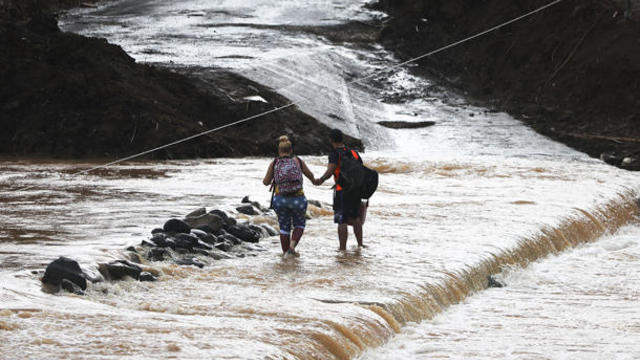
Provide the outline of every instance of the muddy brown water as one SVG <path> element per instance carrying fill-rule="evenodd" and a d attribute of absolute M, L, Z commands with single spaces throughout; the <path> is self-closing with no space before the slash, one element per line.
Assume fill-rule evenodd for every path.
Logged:
<path fill-rule="evenodd" d="M 200 23 L 244 21 L 254 23 L 315 23 L 324 13 L 332 24 L 350 17 L 369 16 L 358 1 L 341 4 L 310 1 L 302 16 L 297 2 L 254 2 L 146 1 L 141 8 L 126 0 L 99 9 L 71 14 L 62 21 L 69 30 L 108 37 L 142 60 L 225 64 L 298 100 L 310 99 L 302 108 L 327 122 L 368 140 L 369 150 L 362 154 L 366 163 L 381 173 L 379 189 L 372 199 L 365 227 L 365 249 L 357 249 L 351 237 L 347 252 L 339 252 L 330 209 L 313 209 L 300 248 L 300 258 L 282 259 L 276 237 L 260 241 L 267 251 L 250 257 L 208 262 L 203 270 L 161 262 L 142 264 L 161 277 L 155 284 L 126 281 L 90 285 L 86 296 L 43 293 L 37 272 L 59 255 L 74 257 L 90 272 L 96 263 L 122 257 L 127 246 L 138 244 L 169 217 L 180 217 L 201 206 L 232 211 L 244 195 L 267 204 L 270 194 L 261 181 L 270 159 L 256 158 L 127 163 L 90 174 L 69 176 L 98 163 L 2 159 L 0 171 L 0 358 L 26 357 L 81 358 L 351 359 L 379 349 L 415 322 L 427 322 L 453 305 L 482 296 L 488 275 L 596 241 L 630 223 L 637 214 L 638 176 L 609 166 L 542 137 L 507 115 L 469 106 L 454 96 L 429 93 L 429 84 L 402 71 L 384 78 L 385 89 L 369 85 L 350 87 L 345 79 L 395 62 L 385 51 L 332 44 L 318 35 L 282 34 L 273 29 L 228 26 L 216 38 Z M 384 130 L 374 123 L 382 121 L 435 121 L 437 125 L 422 129 Z M 331 203 L 330 184 L 315 187 L 307 183 L 304 187 L 308 198 Z M 326 157 L 305 157 L 314 174 L 323 173 Z M 457 338 L 443 338 L 441 346 L 455 359 Z M 271 217 L 246 217 L 249 222 L 276 224 Z M 379 100 L 400 93 L 405 101 L 389 104 Z M 145 54 L 147 47 L 169 51 L 170 55 Z M 540 322 L 540 334 L 557 326 L 554 322 Z M 481 319 L 490 337 L 493 318 Z M 621 304 L 618 311 L 625 312 L 630 303 Z M 187 34 L 178 40 L 166 34 Z M 221 58 L 207 56 L 213 48 Z M 233 54 L 252 58 L 231 59 Z"/>

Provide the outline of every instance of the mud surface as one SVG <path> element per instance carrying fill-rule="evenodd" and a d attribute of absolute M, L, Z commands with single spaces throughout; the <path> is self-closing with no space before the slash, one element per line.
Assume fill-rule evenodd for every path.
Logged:
<path fill-rule="evenodd" d="M 114 158 L 128 156 L 285 105 L 291 102 L 267 88 L 235 74 L 211 68 L 161 68 L 137 63 L 118 46 L 107 43 L 104 39 L 90 38 L 60 31 L 55 18 L 47 13 L 52 9 L 59 9 L 56 2 L 40 8 L 16 7 L 10 9 L 4 3 L 0 24 L 0 74 L 3 86 L 0 90 L 0 120 L 3 130 L 0 134 L 0 154 L 62 158 Z M 290 134 L 298 154 L 319 154 L 327 151 L 329 128 L 293 107 L 150 154 L 146 158 L 227 157 L 274 154 L 276 138 L 284 133 Z M 350 138 L 349 143 L 361 148 L 360 141 Z"/>
<path fill-rule="evenodd" d="M 457 89 L 477 104 L 508 112 L 541 133 L 595 157 L 602 157 L 612 164 L 630 169 L 640 170 L 640 86 L 640 24 L 637 19 L 624 20 L 622 9 L 615 2 L 567 0 L 528 18 L 459 46 L 420 60 L 414 70 L 420 74 Z M 405 1 L 381 1 L 374 6 L 392 16 L 381 36 L 382 43 L 406 60 L 480 32 L 549 3 L 545 0 L 528 0 L 524 1 L 494 0 L 480 2 L 459 0 Z"/>

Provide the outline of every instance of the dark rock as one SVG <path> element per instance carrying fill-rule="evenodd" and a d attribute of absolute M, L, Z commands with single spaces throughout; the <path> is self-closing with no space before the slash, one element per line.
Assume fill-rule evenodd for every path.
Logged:
<path fill-rule="evenodd" d="M 240 253 L 236 254 L 236 257 L 239 258 L 245 258 L 246 256 L 247 255 L 243 253 Z"/>
<path fill-rule="evenodd" d="M 184 258 L 176 261 L 176 264 L 180 265 L 184 265 L 186 266 L 190 265 L 200 267 L 198 268 L 202 268 L 205 266 L 204 263 L 201 262 L 195 258 Z"/>
<path fill-rule="evenodd" d="M 142 270 L 139 266 L 130 262 L 126 260 L 118 260 L 107 263 L 99 264 L 98 268 L 102 275 L 106 278 L 112 280 L 119 280 L 127 276 L 137 280 Z"/>
<path fill-rule="evenodd" d="M 129 252 L 127 258 L 128 256 L 129 260 L 135 263 L 140 264 L 142 263 L 142 258 L 140 254 L 136 252 Z"/>
<path fill-rule="evenodd" d="M 261 211 L 265 211 L 268 209 L 264 209 L 259 202 L 253 201 L 250 200 L 248 196 L 246 196 L 242 199 L 241 203 L 245 203 L 253 205 L 255 208 L 260 210 Z"/>
<path fill-rule="evenodd" d="M 640 159 L 639 159 L 635 157 L 627 156 L 622 159 L 620 166 L 621 168 L 629 170 L 636 170 L 636 171 L 640 170 Z"/>
<path fill-rule="evenodd" d="M 56 286 L 60 286 L 63 279 L 68 280 L 79 287 L 83 290 L 87 289 L 86 274 L 81 269 L 79 265 L 76 261 L 66 257 L 60 257 L 48 265 L 42 280 L 43 283 L 50 284 Z"/>
<path fill-rule="evenodd" d="M 435 125 L 435 122 L 431 121 L 415 122 L 393 121 L 382 121 L 377 123 L 378 124 L 385 127 L 395 129 L 410 129 L 423 128 Z"/>
<path fill-rule="evenodd" d="M 499 288 L 505 287 L 506 285 L 505 283 L 501 281 L 490 275 L 488 278 L 488 287 Z"/>
<path fill-rule="evenodd" d="M 179 233 L 189 233 L 192 227 L 185 222 L 179 219 L 174 218 L 167 221 L 164 225 L 163 229 L 168 232 Z"/>
<path fill-rule="evenodd" d="M 194 248 L 204 249 L 209 250 L 213 249 L 213 246 L 209 244 L 204 242 L 201 240 L 199 240 L 197 244 L 194 245 Z"/>
<path fill-rule="evenodd" d="M 216 215 L 224 219 L 229 218 L 229 217 L 224 211 L 217 209 L 213 209 L 215 210 L 212 210 L 208 213 L 211 214 Z"/>
<path fill-rule="evenodd" d="M 70 281 L 65 278 L 63 278 L 61 282 L 61 288 L 71 293 L 78 295 L 85 295 L 85 292 L 76 284 Z"/>
<path fill-rule="evenodd" d="M 262 224 L 261 226 L 266 230 L 270 237 L 271 236 L 275 236 L 279 234 L 277 230 L 271 226 L 267 224 Z"/>
<path fill-rule="evenodd" d="M 230 251 L 234 245 L 234 244 L 227 240 L 224 240 L 224 241 L 217 243 L 214 246 L 215 248 L 223 251 L 226 252 Z"/>
<path fill-rule="evenodd" d="M 265 238 L 270 236 L 268 232 L 262 227 L 257 225 L 251 224 L 247 226 L 249 227 L 249 228 L 258 234 L 259 234 L 260 238 L 266 237 Z"/>
<path fill-rule="evenodd" d="M 137 251 L 135 247 L 133 246 L 129 246 L 126 250 L 130 252 L 138 253 L 137 252 Z"/>
<path fill-rule="evenodd" d="M 192 228 L 191 233 L 195 235 L 201 240 L 206 243 L 211 244 L 215 243 L 216 242 L 216 238 L 213 234 L 197 229 L 193 229 Z"/>
<path fill-rule="evenodd" d="M 236 210 L 240 213 L 248 215 L 256 215 L 260 214 L 260 212 L 256 210 L 256 208 L 252 205 L 244 205 L 246 206 L 241 206 L 236 208 Z"/>
<path fill-rule="evenodd" d="M 165 260 L 165 256 L 168 255 L 168 251 L 166 249 L 162 248 L 152 248 L 148 251 L 147 256 L 147 258 L 152 261 L 163 261 Z"/>
<path fill-rule="evenodd" d="M 44 14 L 35 14 L 28 23 L 27 27 L 28 26 L 30 30 L 36 33 L 44 35 L 60 32 L 57 22 L 56 18 L 52 15 Z"/>
<path fill-rule="evenodd" d="M 259 242 L 260 237 L 259 233 L 258 233 L 246 226 L 238 225 L 235 225 L 226 227 L 226 231 L 233 235 L 237 237 L 241 240 L 246 242 L 250 242 L 254 243 Z"/>
<path fill-rule="evenodd" d="M 176 248 L 190 249 L 197 245 L 199 241 L 200 241 L 198 237 L 189 233 L 189 234 L 184 233 L 180 233 L 176 235 L 174 239 Z"/>
<path fill-rule="evenodd" d="M 154 244 L 159 247 L 169 247 L 173 248 L 175 247 L 175 243 L 174 239 L 167 235 L 163 233 L 156 233 L 158 234 L 154 234 L 150 240 Z"/>
<path fill-rule="evenodd" d="M 210 226 L 204 225 L 203 226 L 199 226 L 198 225 L 197 230 L 205 231 L 203 232 L 214 234 L 217 232 L 216 229 L 211 228 Z"/>
<path fill-rule="evenodd" d="M 148 272 L 142 272 L 139 277 L 139 281 L 148 281 L 152 282 L 157 281 L 157 277 Z"/>
<path fill-rule="evenodd" d="M 225 241 L 225 240 L 230 242 L 234 245 L 238 245 L 242 243 L 242 240 L 231 234 L 226 233 L 226 234 L 221 235 L 218 239 Z"/>
<path fill-rule="evenodd" d="M 198 217 L 186 218 L 185 221 L 191 228 L 197 228 L 202 226 L 206 226 L 214 230 L 216 230 L 220 228 L 224 225 L 224 221 L 221 217 L 214 214 L 205 214 Z M 188 233 L 188 231 L 185 232 Z"/>
<path fill-rule="evenodd" d="M 230 226 L 235 225 L 237 224 L 237 220 L 235 218 L 229 217 L 225 219 L 225 226 Z"/>
<path fill-rule="evenodd" d="M 606 163 L 610 165 L 616 166 L 620 165 L 622 161 L 621 157 L 612 152 L 605 152 L 600 155 L 600 159 Z"/>
<path fill-rule="evenodd" d="M 321 202 L 317 200 L 308 200 L 308 203 L 319 208 L 322 208 L 323 207 Z"/>
<path fill-rule="evenodd" d="M 157 245 L 157 244 L 149 240 L 144 240 L 141 242 L 141 246 L 146 247 L 156 247 Z"/>
<path fill-rule="evenodd" d="M 165 230 L 161 228 L 154 228 L 151 232 L 152 236 L 153 235 L 160 233 L 163 234 L 165 233 Z"/>
<path fill-rule="evenodd" d="M 206 208 L 202 207 L 186 215 L 187 218 L 198 217 L 206 214 Z"/>

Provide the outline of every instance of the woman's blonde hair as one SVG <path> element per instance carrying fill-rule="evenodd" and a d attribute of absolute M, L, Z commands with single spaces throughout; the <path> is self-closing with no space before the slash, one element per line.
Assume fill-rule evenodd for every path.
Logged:
<path fill-rule="evenodd" d="M 292 151 L 292 145 L 287 135 L 283 135 L 279 137 L 278 148 L 278 152 L 281 154 L 290 154 Z"/>

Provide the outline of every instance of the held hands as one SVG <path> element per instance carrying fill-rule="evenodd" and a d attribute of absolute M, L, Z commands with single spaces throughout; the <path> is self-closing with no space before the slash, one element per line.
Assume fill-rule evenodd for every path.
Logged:
<path fill-rule="evenodd" d="M 316 179 L 314 179 L 313 182 L 313 184 L 317 186 L 322 185 L 322 184 L 324 181 L 320 178 Z"/>

